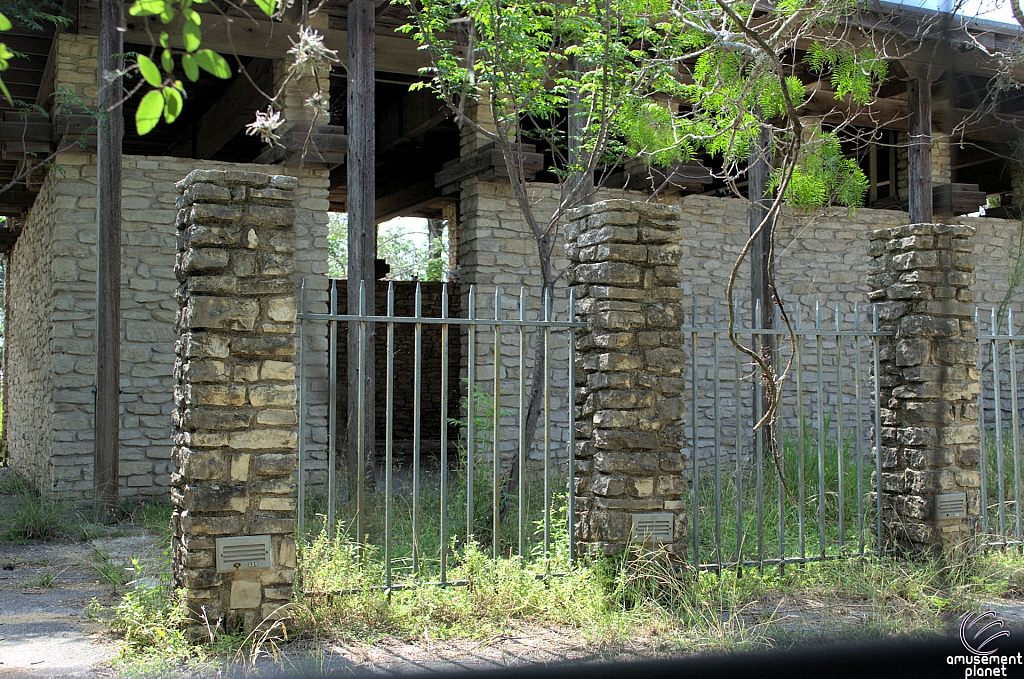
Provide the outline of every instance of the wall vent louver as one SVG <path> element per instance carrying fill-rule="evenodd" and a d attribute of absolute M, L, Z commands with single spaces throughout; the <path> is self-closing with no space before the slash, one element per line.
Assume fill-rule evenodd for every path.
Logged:
<path fill-rule="evenodd" d="M 233 572 L 237 570 L 264 569 L 272 567 L 270 535 L 256 535 L 221 538 L 217 538 L 215 546 L 217 572 Z"/>
<path fill-rule="evenodd" d="M 651 513 L 649 514 L 632 514 L 632 528 L 631 541 L 635 543 L 672 543 L 674 524 L 674 515 L 670 513 Z"/>
<path fill-rule="evenodd" d="M 966 493 L 955 493 L 939 495 L 935 497 L 935 511 L 936 519 L 960 519 L 966 517 Z"/>

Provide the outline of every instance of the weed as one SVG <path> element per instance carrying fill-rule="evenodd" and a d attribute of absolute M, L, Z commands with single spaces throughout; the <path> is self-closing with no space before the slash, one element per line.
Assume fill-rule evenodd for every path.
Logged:
<path fill-rule="evenodd" d="M 42 495 L 34 491 L 25 491 L 17 494 L 8 502 L 0 508 L 0 542 L 13 542 L 22 543 L 33 540 L 47 540 L 74 533 L 79 524 L 71 502 L 56 495 Z"/>
<path fill-rule="evenodd" d="M 115 593 L 123 589 L 129 578 L 127 571 L 124 567 L 116 563 L 112 558 L 109 552 L 105 550 L 96 548 L 90 553 L 92 569 L 96 572 L 102 583 L 112 587 Z"/>
<path fill-rule="evenodd" d="M 34 492 L 34 486 L 24 476 L 15 471 L 9 471 L 0 478 L 0 495 L 16 495 Z"/>
<path fill-rule="evenodd" d="M 53 582 L 57 576 L 50 572 L 46 572 L 33 579 L 27 580 L 22 584 L 23 588 L 46 590 Z"/>

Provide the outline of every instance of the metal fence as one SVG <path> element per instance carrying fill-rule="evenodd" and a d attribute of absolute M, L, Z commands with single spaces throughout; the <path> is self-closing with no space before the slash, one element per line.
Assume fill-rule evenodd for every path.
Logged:
<path fill-rule="evenodd" d="M 758 367 L 729 340 L 728 307 L 715 301 L 701 308 L 694 299 L 689 327 L 683 327 L 690 359 L 688 421 L 692 515 L 692 564 L 700 569 L 777 566 L 865 553 L 881 544 L 880 506 L 870 507 L 871 471 L 879 471 L 877 431 L 880 420 L 877 386 L 870 376 L 878 370 L 880 338 L 887 335 L 878 329 L 877 311 L 857 306 L 807 309 L 798 305 L 790 309 L 794 341 L 779 319 L 772 330 L 749 325 L 750 311 L 734 310 L 738 341 L 760 353 L 769 341 L 776 347 L 776 365 L 781 369 L 792 359 L 792 367 L 781 392 L 775 427 L 753 430 L 766 405 Z"/>
<path fill-rule="evenodd" d="M 1018 342 L 1024 337 L 1016 332 L 1013 308 L 1001 312 L 993 307 L 987 313 L 979 309 L 976 313 L 979 343 L 978 371 L 980 384 L 979 405 L 981 496 L 981 529 L 984 546 L 1024 545 L 1022 518 L 1020 397 L 1018 391 Z"/>
<path fill-rule="evenodd" d="M 470 536 L 495 556 L 516 556 L 549 560 L 554 551 L 573 557 L 574 498 L 564 490 L 574 474 L 573 428 L 575 331 L 586 324 L 556 318 L 553 308 L 573 309 L 572 293 L 557 305 L 550 294 L 530 295 L 525 288 L 512 297 L 496 287 L 485 311 L 478 311 L 478 289 L 471 285 L 461 305 L 467 316 L 451 318 L 447 285 L 443 288 L 440 317 L 422 316 L 421 291 L 417 285 L 413 316 L 395 315 L 394 287 L 389 284 L 385 314 L 367 314 L 365 284 L 360 284 L 358 315 L 339 313 L 338 287 L 331 284 L 328 313 L 309 313 L 304 280 L 300 298 L 299 427 L 303 432 L 307 408 L 306 335 L 325 332 L 330 344 L 328 472 L 325 497 L 317 498 L 308 487 L 306 437 L 300 434 L 298 478 L 299 532 L 309 530 L 311 521 L 323 522 L 326 531 L 346 530 L 354 541 L 379 547 L 382 586 L 393 589 L 409 578 L 446 585 L 465 584 L 448 579 L 453 546 Z M 358 365 L 363 367 L 383 328 L 387 366 L 385 384 L 376 385 L 377 398 L 385 398 L 386 435 L 383 448 L 383 488 L 376 487 L 366 461 L 374 458 L 363 437 L 365 419 L 373 416 L 366 398 L 366 378 L 360 373 L 356 411 L 358 430 L 356 487 L 346 503 L 339 502 L 337 345 L 339 324 L 347 323 L 349 336 L 357 336 Z M 422 341 L 425 328 L 440 328 L 440 375 L 430 381 L 440 388 L 440 444 L 437 457 L 423 454 L 421 410 L 424 383 Z M 413 442 L 408 460 L 395 449 L 393 422 L 396 380 L 413 382 Z M 540 470 L 529 469 L 530 443 L 527 439 L 527 414 L 537 347 L 542 349 L 540 386 L 543 402 L 533 449 L 540 448 Z M 462 355 L 466 356 L 457 440 L 449 440 L 449 384 L 462 376 L 450 372 L 448 353 L 456 342 L 464 342 Z M 395 375 L 395 326 L 413 326 L 413 374 Z M 554 403 L 564 403 L 568 429 L 567 454 L 559 455 L 552 434 Z M 555 387 L 555 374 L 567 375 L 560 389 Z M 514 467 L 519 478 L 510 483 Z"/>

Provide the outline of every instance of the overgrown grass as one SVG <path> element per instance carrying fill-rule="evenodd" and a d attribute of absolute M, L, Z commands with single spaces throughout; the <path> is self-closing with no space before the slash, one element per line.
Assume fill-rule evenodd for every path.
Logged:
<path fill-rule="evenodd" d="M 41 494 L 30 483 L 16 473 L 9 473 L 5 477 L 0 493 L 7 496 L 5 500 L 0 506 L 0 542 L 11 542 L 22 543 L 30 541 L 54 539 L 76 534 L 80 530 L 81 522 L 74 509 L 73 503 L 57 494 Z"/>
<path fill-rule="evenodd" d="M 830 418 L 826 417 L 820 447 L 816 429 L 805 423 L 802 439 L 796 432 L 782 432 L 779 462 L 785 485 L 780 484 L 776 462 L 767 451 L 762 456 L 759 470 L 755 460 L 742 460 L 739 475 L 735 460 L 720 459 L 717 488 L 712 465 L 701 469 L 698 486 L 698 520 L 699 554 L 702 563 L 732 562 L 779 558 L 780 552 L 787 558 L 847 554 L 873 549 L 874 508 L 865 495 L 872 490 L 870 479 L 874 466 L 871 457 L 862 457 L 858 468 L 859 449 L 853 435 L 844 435 L 841 444 L 830 430 Z"/>

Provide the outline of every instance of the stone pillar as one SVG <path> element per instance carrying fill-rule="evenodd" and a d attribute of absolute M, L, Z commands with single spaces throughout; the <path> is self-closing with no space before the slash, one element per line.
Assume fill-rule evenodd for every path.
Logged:
<path fill-rule="evenodd" d="M 195 170 L 179 183 L 178 252 L 175 268 L 179 281 L 175 374 L 175 410 L 172 417 L 175 471 L 172 480 L 173 571 L 177 587 L 184 588 L 193 623 L 202 635 L 204 616 L 211 626 L 222 619 L 227 630 L 251 630 L 266 619 L 282 616 L 281 609 L 291 599 L 295 565 L 295 482 L 292 475 L 297 463 L 295 359 L 296 347 L 296 305 L 292 280 L 295 210 L 292 205 L 297 179 L 254 172 Z M 238 536 L 251 536 L 270 545 L 262 560 L 249 555 L 217 564 L 217 548 L 238 540 Z"/>
<path fill-rule="evenodd" d="M 978 403 L 979 385 L 977 331 L 971 286 L 974 282 L 973 227 L 930 224 L 915 224 L 873 231 L 869 248 L 873 261 L 870 299 L 878 303 L 879 328 L 894 333 L 881 341 L 880 362 L 883 522 L 891 545 L 914 550 L 937 546 L 971 536 L 980 514 Z"/>
<path fill-rule="evenodd" d="M 621 200 L 611 200 L 572 210 L 566 229 L 566 249 L 570 260 L 569 281 L 576 291 L 576 316 L 589 326 L 578 334 L 577 373 L 577 456 L 575 486 L 578 512 L 577 537 L 582 552 L 611 554 L 621 552 L 629 543 L 658 542 L 680 558 L 685 558 L 686 514 L 682 448 L 684 441 L 683 406 L 682 295 L 679 286 L 679 208 Z"/>

